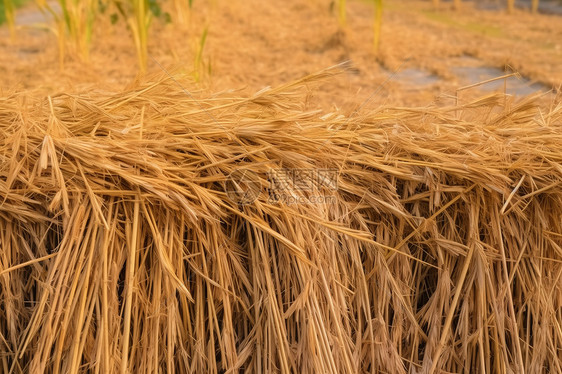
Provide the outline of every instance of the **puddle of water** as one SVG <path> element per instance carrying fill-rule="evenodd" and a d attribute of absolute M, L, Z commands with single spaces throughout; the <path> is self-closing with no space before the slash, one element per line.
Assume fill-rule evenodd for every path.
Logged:
<path fill-rule="evenodd" d="M 522 96 L 532 94 L 541 91 L 547 91 L 548 89 L 544 85 L 537 83 L 533 83 L 529 80 L 525 78 L 509 77 L 510 78 L 498 80 L 480 85 L 478 88 L 485 90 L 489 90 L 494 91 L 499 90 L 503 91 L 505 82 L 507 79 L 507 94 Z M 454 73 L 460 77 L 467 85 L 474 84 L 491 79 L 506 75 L 506 73 L 500 69 L 492 67 L 481 66 L 477 67 L 468 67 L 456 67 L 452 69 Z"/>
<path fill-rule="evenodd" d="M 434 75 L 419 69 L 413 68 L 408 68 L 397 73 L 394 77 L 395 80 L 411 85 L 425 86 L 433 84 L 438 82 L 439 78 Z"/>
<path fill-rule="evenodd" d="M 549 14 L 562 15 L 562 3 L 558 0 L 541 0 L 539 3 L 539 7 L 538 9 L 540 13 Z M 481 9 L 497 11 L 498 10 L 505 10 L 506 6 L 505 1 L 480 0 L 476 0 L 477 7 Z M 516 0 L 515 4 L 517 8 L 526 9 L 531 9 L 531 0 Z"/>

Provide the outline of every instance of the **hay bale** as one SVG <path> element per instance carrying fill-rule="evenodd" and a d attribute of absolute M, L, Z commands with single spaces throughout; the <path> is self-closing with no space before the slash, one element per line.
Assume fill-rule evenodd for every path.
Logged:
<path fill-rule="evenodd" d="M 162 79 L 115 94 L 96 92 L 38 98 L 23 92 L 0 96 L 0 364 L 4 373 L 294 372 L 314 373 L 413 372 L 560 372 L 562 341 L 562 221 L 562 128 L 560 104 L 543 111 L 531 97 L 517 103 L 496 94 L 459 107 L 385 108 L 345 116 L 305 110 L 300 92 L 307 79 L 245 98 L 224 94 L 193 100 L 169 80 Z M 336 180 L 321 171 L 337 172 Z"/>

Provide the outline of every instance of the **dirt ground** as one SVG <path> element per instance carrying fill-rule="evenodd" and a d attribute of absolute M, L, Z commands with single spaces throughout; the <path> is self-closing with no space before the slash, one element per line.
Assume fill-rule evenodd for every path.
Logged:
<path fill-rule="evenodd" d="M 163 74 L 162 67 L 173 73 L 193 76 L 195 55 L 205 24 L 210 28 L 203 54 L 203 63 L 197 70 L 200 79 L 188 88 L 212 91 L 240 90 L 249 94 L 268 86 L 276 86 L 348 60 L 347 70 L 328 80 L 314 95 L 322 106 L 353 110 L 362 104 L 373 107 L 382 104 L 416 106 L 436 102 L 451 103 L 458 88 L 509 72 L 518 72 L 523 80 L 512 79 L 506 84 L 525 88 L 514 93 L 519 95 L 559 88 L 562 80 L 562 16 L 534 14 L 519 10 L 511 16 L 502 11 L 477 10 L 472 2 L 464 2 L 462 11 L 453 11 L 447 2 L 438 12 L 426 1 L 389 0 L 385 2 L 380 50 L 373 51 L 373 7 L 369 1 L 348 0 L 347 27 L 341 30 L 328 0 L 300 0 L 268 1 L 258 0 L 218 0 L 210 2 L 196 2 L 189 24 L 184 29 L 157 19 L 152 24 L 148 74 Z M 81 90 L 92 85 L 106 89 L 120 89 L 139 78 L 135 51 L 128 30 L 123 26 L 111 26 L 108 13 L 99 20 L 89 62 L 80 61 L 68 50 L 61 70 L 54 24 L 44 21 L 32 4 L 18 12 L 19 28 L 16 40 L 11 40 L 6 27 L 0 28 L 0 89 L 36 89 L 42 94 Z M 462 93 L 462 98 L 482 93 L 475 88 Z M 504 85 L 500 82 L 491 88 L 504 90 Z M 486 71 L 488 76 L 477 75 Z"/>

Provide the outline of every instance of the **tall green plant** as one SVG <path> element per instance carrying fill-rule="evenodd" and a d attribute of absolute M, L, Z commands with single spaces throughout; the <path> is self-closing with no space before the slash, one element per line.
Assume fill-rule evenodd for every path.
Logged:
<path fill-rule="evenodd" d="M 532 0 L 531 9 L 532 13 L 537 13 L 538 11 L 539 4 L 539 0 Z"/>
<path fill-rule="evenodd" d="M 346 0 L 338 0 L 338 19 L 340 27 L 340 28 L 344 28 L 346 25 Z"/>
<path fill-rule="evenodd" d="M 515 0 L 507 0 L 507 9 L 508 13 L 512 14 L 514 11 L 515 4 Z"/>
<path fill-rule="evenodd" d="M 56 32 L 59 39 L 59 47 L 61 55 L 64 56 L 64 48 L 65 40 L 69 40 L 74 52 L 81 60 L 88 60 L 93 31 L 94 22 L 98 12 L 98 0 L 58 0 L 62 12 L 62 16 L 57 12 L 55 12 L 47 1 L 43 0 L 37 0 L 36 2 L 40 8 L 51 13 L 58 25 Z"/>
<path fill-rule="evenodd" d="M 136 46 L 139 65 L 141 72 L 145 72 L 147 68 L 148 52 L 148 31 L 151 19 L 151 14 L 149 11 L 149 5 L 148 0 L 133 0 L 133 11 L 134 16 L 128 20 L 130 26 L 132 31 Z"/>
<path fill-rule="evenodd" d="M 15 5 L 13 0 L 3 0 L 4 15 L 7 23 L 9 27 L 11 36 L 13 39 L 15 36 Z"/>
<path fill-rule="evenodd" d="M 382 23 L 383 5 L 383 0 L 374 0 L 375 12 L 374 11 L 373 40 L 373 45 L 374 51 L 378 51 L 379 47 Z"/>
<path fill-rule="evenodd" d="M 162 16 L 167 19 L 171 18 L 168 13 L 163 13 L 157 0 L 113 0 L 114 3 L 122 17 L 125 19 L 130 30 L 134 41 L 138 59 L 139 67 L 141 72 L 145 72 L 147 68 L 149 29 L 153 17 L 158 17 Z M 115 22 L 119 16 L 114 15 Z"/>
<path fill-rule="evenodd" d="M 199 81 L 204 71 L 205 66 L 203 58 L 203 54 L 206 43 L 208 32 L 208 26 L 206 26 L 203 31 L 203 32 L 199 41 L 194 63 L 194 77 L 196 81 Z"/>
<path fill-rule="evenodd" d="M 191 9 L 193 6 L 193 0 L 174 0 L 174 7 L 176 12 L 176 16 L 175 18 L 178 22 L 180 25 L 184 25 L 188 22 Z"/>

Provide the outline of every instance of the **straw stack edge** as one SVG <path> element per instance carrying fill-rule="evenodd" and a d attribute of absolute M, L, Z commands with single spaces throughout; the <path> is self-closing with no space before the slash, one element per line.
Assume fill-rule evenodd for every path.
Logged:
<path fill-rule="evenodd" d="M 296 372 L 301 373 L 562 372 L 562 106 L 540 106 L 536 96 L 517 100 L 494 94 L 457 106 L 363 109 L 350 115 L 309 110 L 305 104 L 308 85 L 326 77 L 321 74 L 247 97 L 233 93 L 186 95 L 171 78 L 150 79 L 116 94 L 95 90 L 38 97 L 27 91 L 0 95 L 0 373 L 175 373 Z"/>

